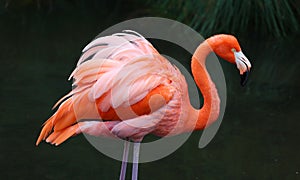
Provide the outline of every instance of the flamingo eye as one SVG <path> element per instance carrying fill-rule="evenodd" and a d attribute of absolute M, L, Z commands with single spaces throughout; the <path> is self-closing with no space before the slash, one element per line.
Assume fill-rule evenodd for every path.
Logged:
<path fill-rule="evenodd" d="M 232 52 L 236 52 L 236 49 L 234 48 L 231 49 Z"/>

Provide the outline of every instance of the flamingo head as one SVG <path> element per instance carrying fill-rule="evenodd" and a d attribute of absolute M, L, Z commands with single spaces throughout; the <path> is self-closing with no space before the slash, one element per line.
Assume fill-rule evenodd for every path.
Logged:
<path fill-rule="evenodd" d="M 220 34 L 221 35 L 217 35 L 210 37 L 212 38 L 207 39 L 207 41 L 209 45 L 215 53 L 223 59 L 231 63 L 236 64 L 237 67 L 239 71 L 241 78 L 241 85 L 244 86 L 247 82 L 251 67 L 251 63 L 243 53 L 239 44 L 236 38 L 232 35 Z"/>

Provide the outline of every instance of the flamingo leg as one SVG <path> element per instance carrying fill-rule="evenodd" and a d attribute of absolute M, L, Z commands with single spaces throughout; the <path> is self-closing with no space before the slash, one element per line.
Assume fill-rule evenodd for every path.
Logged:
<path fill-rule="evenodd" d="M 128 155 L 129 151 L 130 143 L 129 141 L 125 140 L 124 145 L 124 149 L 123 153 L 122 164 L 121 169 L 120 176 L 119 180 L 125 180 L 126 174 L 127 163 L 128 159 Z"/>
<path fill-rule="evenodd" d="M 138 166 L 139 156 L 140 146 L 140 142 L 136 142 L 134 143 L 133 152 L 133 159 L 132 174 L 132 180 L 137 180 L 138 176 Z"/>

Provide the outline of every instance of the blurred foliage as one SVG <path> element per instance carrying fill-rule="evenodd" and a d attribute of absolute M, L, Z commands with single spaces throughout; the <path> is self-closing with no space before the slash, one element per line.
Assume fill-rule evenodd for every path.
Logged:
<path fill-rule="evenodd" d="M 291 33 L 297 32 L 299 29 L 299 23 L 298 19 L 300 12 L 298 7 L 300 4 L 297 0 L 187 0 L 189 1 L 181 0 L 149 0 L 148 4 L 152 6 L 158 14 L 171 18 L 176 19 L 189 25 L 193 28 L 198 30 L 202 35 L 207 36 L 212 35 L 212 33 L 220 33 L 222 32 L 243 34 L 251 32 L 261 36 L 270 35 L 274 37 L 284 37 Z"/>
<path fill-rule="evenodd" d="M 116 0 L 110 0 L 112 1 L 105 0 L 101 1 L 95 0 L 85 0 L 87 1 L 81 0 L 0 0 L 0 11 L 1 13 L 10 12 L 16 12 L 24 10 L 34 10 L 47 12 L 51 13 L 53 10 L 58 9 L 69 9 L 70 7 L 79 6 L 83 9 L 87 8 L 88 7 L 101 8 L 106 7 L 105 9 L 111 8 L 111 6 L 117 6 L 120 1 Z"/>
<path fill-rule="evenodd" d="M 8 12 L 18 12 L 21 10 L 34 10 L 51 13 L 54 9 L 67 9 L 73 6 L 78 6 L 83 9 L 91 10 L 91 8 L 114 9 L 121 4 L 123 11 L 129 8 L 128 15 L 122 18 L 132 18 L 140 16 L 160 16 L 175 19 L 188 25 L 197 30 L 206 37 L 216 33 L 227 33 L 251 36 L 255 36 L 284 37 L 299 30 L 299 23 L 300 9 L 297 7 L 300 6 L 300 2 L 296 0 L 149 0 L 144 2 L 136 0 L 125 0 L 127 1 L 109 0 L 58 0 L 0 0 L 0 14 Z M 112 11 L 109 14 L 116 13 Z"/>

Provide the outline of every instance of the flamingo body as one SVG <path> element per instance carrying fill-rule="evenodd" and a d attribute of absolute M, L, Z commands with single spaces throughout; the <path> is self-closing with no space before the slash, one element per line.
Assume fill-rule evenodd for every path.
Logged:
<path fill-rule="evenodd" d="M 191 67 L 195 81 L 203 96 L 204 103 L 201 109 L 193 108 L 189 100 L 187 84 L 184 77 L 177 68 L 166 59 L 142 36 L 136 32 L 127 30 L 122 33 L 118 33 L 108 36 L 97 38 L 85 47 L 75 69 L 69 78 L 74 78 L 73 84 L 75 88 L 56 103 L 55 107 L 59 105 L 57 111 L 45 122 L 36 144 L 37 145 L 43 140 L 52 144 L 59 145 L 72 136 L 82 133 L 86 133 L 93 136 L 117 137 L 134 141 L 134 153 L 132 179 L 137 180 L 139 146 L 144 136 L 151 133 L 160 136 L 173 135 L 203 129 L 218 118 L 220 109 L 220 101 L 217 90 L 206 69 L 206 58 L 209 53 L 214 52 L 219 56 L 231 63 L 236 64 L 241 76 L 241 84 L 245 85 L 251 66 L 250 62 L 242 52 L 236 38 L 226 34 L 212 36 L 198 46 L 192 58 Z M 126 164 L 128 156 L 129 144 L 125 141 L 123 161 L 119 180 L 125 180 Z"/>
<path fill-rule="evenodd" d="M 237 65 L 241 75 L 250 71 L 251 65 L 242 52 L 236 38 L 230 35 L 216 35 L 201 43 L 193 55 L 191 64 L 193 76 L 204 98 L 203 107 L 199 110 L 192 107 L 189 100 L 187 84 L 184 77 L 177 68 L 162 56 L 158 52 L 144 37 L 133 31 L 128 30 L 123 32 L 95 39 L 83 49 L 83 53 L 69 79 L 74 78 L 73 84 L 75 88 L 56 103 L 55 107 L 61 104 L 55 114 L 46 121 L 36 143 L 37 145 L 43 140 L 55 145 L 59 145 L 70 137 L 83 132 L 95 136 L 115 136 L 140 141 L 145 135 L 152 133 L 159 136 L 172 135 L 204 128 L 218 118 L 220 102 L 217 90 L 208 73 L 205 66 L 206 56 L 213 51 L 218 55 L 228 61 Z M 104 121 L 79 121 L 83 119 L 96 119 Z"/>
<path fill-rule="evenodd" d="M 120 33 L 96 39 L 86 46 L 76 68 L 71 75 L 75 80 L 73 84 L 77 87 L 61 99 L 56 105 L 61 103 L 56 113 L 46 121 L 36 144 L 39 144 L 41 140 L 46 139 L 47 142 L 58 145 L 73 135 L 83 132 L 95 136 L 112 136 L 111 132 L 121 138 L 140 139 L 145 135 L 151 133 L 161 136 L 166 135 L 172 131 L 178 122 L 180 114 L 184 114 L 181 110 L 186 110 L 186 106 L 190 106 L 185 78 L 178 69 L 156 51 L 154 47 L 145 39 L 137 33 L 131 31 L 124 33 Z M 86 121 L 82 122 L 77 122 L 82 119 L 98 119 L 105 120 L 105 122 Z M 183 133 L 183 127 L 178 127 L 178 131 L 181 128 Z"/>

